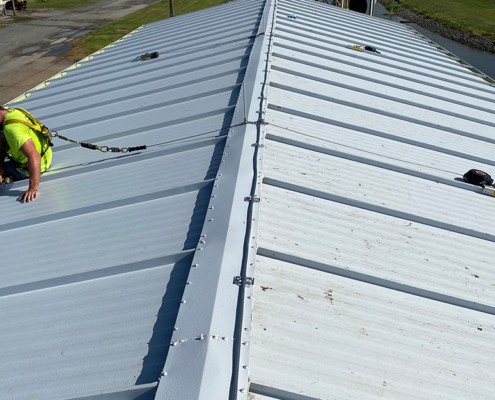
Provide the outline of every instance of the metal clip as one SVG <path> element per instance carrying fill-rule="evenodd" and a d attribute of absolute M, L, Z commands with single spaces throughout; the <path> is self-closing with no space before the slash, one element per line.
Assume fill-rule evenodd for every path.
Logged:
<path fill-rule="evenodd" d="M 244 201 L 249 202 L 260 203 L 260 198 L 251 196 L 249 196 L 244 198 Z"/>
<path fill-rule="evenodd" d="M 254 285 L 254 278 L 252 277 L 245 277 L 243 281 L 243 279 L 241 276 L 235 276 L 233 282 L 234 285 L 241 286 L 243 283 L 244 282 L 245 285 L 249 287 L 253 285 Z"/>

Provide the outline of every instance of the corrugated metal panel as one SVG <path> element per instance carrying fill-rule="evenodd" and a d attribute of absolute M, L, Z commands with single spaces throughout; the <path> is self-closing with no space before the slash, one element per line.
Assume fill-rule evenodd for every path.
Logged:
<path fill-rule="evenodd" d="M 6 186 L 0 195 L 2 218 L 0 225 L 1 278 L 0 291 L 0 396 L 18 399 L 154 399 L 158 381 L 165 363 L 191 264 L 199 242 L 219 168 L 225 158 L 223 154 L 253 44 L 264 2 L 240 1 L 145 26 L 82 61 L 17 99 L 10 105 L 26 108 L 52 129 L 75 140 L 117 147 L 160 144 L 145 151 L 126 154 L 104 153 L 89 150 L 55 139 L 53 166 L 41 179 L 40 196 L 35 202 L 22 205 L 15 200 L 28 185 L 25 181 Z M 137 62 L 135 57 L 150 51 L 159 51 L 160 58 Z"/>
<path fill-rule="evenodd" d="M 304 398 L 321 399 L 353 399 L 357 398 L 376 399 L 486 399 L 493 385 L 495 349 L 493 343 L 495 333 L 493 316 L 424 299 L 300 266 L 259 256 L 257 266 L 253 328 L 252 337 L 251 369 L 254 389 L 261 390 L 260 385 L 277 388 L 296 394 L 292 399 Z"/>
<path fill-rule="evenodd" d="M 495 89 L 457 62 L 406 27 L 311 1 L 277 1 L 276 33 L 271 53 L 270 85 L 266 110 L 266 133 L 255 284 L 250 371 L 252 398 L 301 400 L 374 398 L 403 399 L 459 398 L 484 399 L 493 384 L 493 339 L 495 320 L 495 277 L 490 267 L 495 245 L 494 219 L 495 201 L 464 181 L 461 176 L 471 167 L 493 172 Z M 354 51 L 346 46 L 355 44 L 375 46 L 382 54 Z M 297 19 L 286 17 L 296 13 Z"/>

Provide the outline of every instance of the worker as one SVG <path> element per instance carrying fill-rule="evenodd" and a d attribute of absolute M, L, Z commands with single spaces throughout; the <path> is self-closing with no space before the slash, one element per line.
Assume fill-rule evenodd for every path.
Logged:
<path fill-rule="evenodd" d="M 0 135 L 0 183 L 8 177 L 15 181 L 21 180 L 29 178 L 29 185 L 28 190 L 21 195 L 18 200 L 22 202 L 28 202 L 32 201 L 40 195 L 38 189 L 41 174 L 51 166 L 52 154 L 49 143 L 39 131 L 40 123 L 26 111 L 21 109 L 12 109 L 10 110 L 0 106 L 0 127 L 3 126 L 3 131 Z M 8 154 L 9 159 L 5 160 Z"/>

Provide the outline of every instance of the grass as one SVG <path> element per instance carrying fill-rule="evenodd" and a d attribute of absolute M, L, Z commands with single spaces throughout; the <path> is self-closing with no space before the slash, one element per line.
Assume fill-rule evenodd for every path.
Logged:
<path fill-rule="evenodd" d="M 27 4 L 28 9 L 33 8 L 51 8 L 64 10 L 82 8 L 96 4 L 102 0 L 40 0 L 28 0 L 28 6 Z"/>
<path fill-rule="evenodd" d="M 117 40 L 142 25 L 164 19 L 169 17 L 169 1 L 162 1 L 142 9 L 113 22 L 103 26 L 84 36 L 72 42 L 73 48 L 69 51 L 69 56 L 78 60 L 100 49 Z M 179 15 L 228 2 L 230 0 L 175 0 L 174 5 L 174 15 Z"/>
<path fill-rule="evenodd" d="M 476 36 L 485 36 L 491 39 L 495 40 L 495 0 L 399 0 L 401 4 L 389 4 L 387 10 L 392 10 L 399 7 L 405 7 L 410 8 L 426 16 L 434 19 L 449 27 L 470 33 Z"/>

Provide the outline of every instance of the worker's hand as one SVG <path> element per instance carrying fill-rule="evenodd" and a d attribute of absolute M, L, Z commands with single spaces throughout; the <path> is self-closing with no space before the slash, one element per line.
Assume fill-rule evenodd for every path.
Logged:
<path fill-rule="evenodd" d="M 26 192 L 19 197 L 18 201 L 23 202 L 28 202 L 32 201 L 39 196 L 39 191 L 35 189 L 28 189 Z"/>

